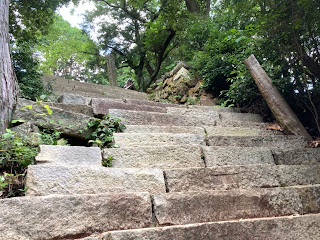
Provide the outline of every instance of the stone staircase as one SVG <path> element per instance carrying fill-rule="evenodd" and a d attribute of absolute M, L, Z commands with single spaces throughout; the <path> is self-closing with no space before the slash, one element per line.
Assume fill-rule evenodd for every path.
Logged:
<path fill-rule="evenodd" d="M 96 115 L 109 113 L 115 116 L 123 118 L 127 128 L 124 133 L 115 133 L 114 138 L 120 148 L 105 149 L 101 152 L 97 147 L 61 146 L 41 146 L 36 165 L 29 166 L 27 178 L 27 197 L 0 200 L 0 239 L 70 239 L 103 240 L 158 240 L 271 239 L 320 239 L 320 149 L 305 149 L 306 141 L 303 137 L 283 135 L 279 132 L 268 130 L 258 114 L 241 113 L 238 109 L 217 107 L 193 106 L 188 107 L 154 102 L 138 99 L 89 98 L 86 102 L 91 104 L 86 106 Z M 101 167 L 101 159 L 113 156 L 112 168 Z M 68 105 L 67 99 L 61 105 Z"/>

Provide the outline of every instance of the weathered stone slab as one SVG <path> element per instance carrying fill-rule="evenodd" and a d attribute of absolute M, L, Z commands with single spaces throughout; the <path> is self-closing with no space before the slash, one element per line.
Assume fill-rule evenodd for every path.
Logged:
<path fill-rule="evenodd" d="M 97 194 L 109 192 L 142 192 L 161 193 L 166 192 L 163 174 L 162 170 L 156 169 L 123 169 L 89 166 L 85 167 L 81 166 L 74 166 L 70 167 L 62 166 L 49 166 L 33 165 L 28 167 L 28 171 L 26 184 L 29 188 L 26 194 L 34 196 L 54 194 Z"/>
<path fill-rule="evenodd" d="M 212 126 L 216 125 L 216 119 L 214 118 L 207 119 L 200 116 L 196 117 L 196 116 L 192 114 L 186 115 L 175 114 L 171 114 L 144 112 L 131 111 L 127 110 L 113 109 L 109 109 L 108 113 L 109 113 L 113 116 L 123 118 L 124 120 L 124 124 L 139 125 L 156 125 L 161 126 L 165 125 L 186 126 L 200 126 L 212 125 Z M 175 109 L 180 109 L 179 107 Z"/>
<path fill-rule="evenodd" d="M 303 185 L 316 184 L 320 184 L 320 165 L 316 165 L 312 166 L 308 165 L 279 165 L 275 166 L 272 166 L 275 168 L 273 168 L 276 174 L 277 174 L 277 178 L 281 186 L 288 186 Z"/>
<path fill-rule="evenodd" d="M 205 161 L 207 167 L 219 166 L 230 165 L 239 165 L 262 164 L 274 164 L 273 156 L 271 152 L 268 148 L 254 147 L 243 147 L 225 146 L 221 147 L 209 146 L 203 146 L 204 156 Z"/>
<path fill-rule="evenodd" d="M 44 107 L 45 103 L 41 106 L 36 103 L 35 102 L 23 99 L 19 99 L 15 110 L 13 115 L 13 119 L 16 119 L 30 121 L 34 124 L 42 128 L 53 129 L 61 132 L 69 136 L 81 138 L 85 137 L 87 133 L 83 128 L 86 126 L 89 121 L 90 117 L 86 115 L 72 112 L 66 111 L 62 109 L 54 107 L 50 107 L 52 114 L 50 115 Z M 29 105 L 33 105 L 32 109 L 26 108 L 22 110 L 21 109 Z"/>
<path fill-rule="evenodd" d="M 231 166 L 223 167 L 201 168 L 167 169 L 164 171 L 166 176 L 167 188 L 170 192 L 183 192 L 202 191 L 219 190 L 242 189 L 274 187 L 280 186 L 275 174 L 268 165 L 255 165 L 253 166 Z"/>
<path fill-rule="evenodd" d="M 136 147 L 151 145 L 173 145 L 192 144 L 196 144 L 205 145 L 205 138 L 203 135 L 191 134 L 182 133 L 184 134 L 161 133 L 114 133 L 114 139 L 116 144 L 122 147 L 131 146 L 138 146 Z"/>
<path fill-rule="evenodd" d="M 219 117 L 222 122 L 235 121 L 242 121 L 257 122 L 261 122 L 262 124 L 263 120 L 262 117 L 258 114 L 246 113 L 242 113 L 224 112 L 220 112 L 219 115 Z"/>
<path fill-rule="evenodd" d="M 215 126 L 217 121 L 219 120 L 219 113 L 214 111 L 207 111 L 199 109 L 182 108 L 168 107 L 167 108 L 167 112 L 168 114 L 177 115 L 175 114 L 181 115 L 181 118 L 185 118 L 197 120 L 199 122 L 198 126 Z"/>
<path fill-rule="evenodd" d="M 151 207 L 149 194 L 145 193 L 124 193 L 120 194 L 87 195 L 59 196 L 54 195 L 41 197 L 26 197 L 20 198 L 0 199 L 0 207 L 1 211 L 0 218 L 0 239 L 20 240 L 23 239 L 76 239 L 82 236 L 87 236 L 97 232 L 101 232 L 109 230 L 139 228 L 150 227 L 152 223 Z"/>
<path fill-rule="evenodd" d="M 303 205 L 303 209 L 304 213 L 320 213 L 320 184 L 316 185 L 310 186 L 312 185 L 306 186 L 295 186 L 295 188 L 297 191 L 301 200 Z"/>
<path fill-rule="evenodd" d="M 204 222 L 228 220 L 246 218 L 269 217 L 287 215 L 298 214 L 302 214 L 302 204 L 297 193 L 294 189 L 286 188 L 276 188 L 272 189 L 261 189 L 239 190 L 218 191 L 206 192 L 174 193 L 170 193 L 153 196 L 154 202 L 154 209 L 155 215 L 160 225 L 172 225 Z"/>
<path fill-rule="evenodd" d="M 144 125 L 126 125 L 125 133 L 185 133 L 203 135 L 205 134 L 204 128 L 192 126 L 162 126 Z"/>
<path fill-rule="evenodd" d="M 242 110 L 238 108 L 228 107 L 212 106 L 207 106 L 191 105 L 186 106 L 191 109 L 199 109 L 209 111 L 226 112 L 240 113 L 241 111 Z"/>
<path fill-rule="evenodd" d="M 285 150 L 281 149 L 273 151 L 274 157 L 277 164 L 282 165 L 309 165 L 320 164 L 320 148 L 305 148 L 303 149 L 293 149 Z"/>
<path fill-rule="evenodd" d="M 201 150 L 200 146 L 194 145 L 181 145 L 179 146 L 146 146 L 132 147 L 110 148 L 104 150 L 104 157 L 113 156 L 112 166 L 118 168 L 176 168 L 199 167 L 205 167 L 204 163 L 201 157 Z"/>
<path fill-rule="evenodd" d="M 200 168 L 168 169 L 164 171 L 166 178 L 166 185 L 169 192 L 207 191 L 212 190 L 248 189 L 255 188 L 266 188 L 315 184 L 320 184 L 320 166 L 288 166 L 266 165 L 249 165 L 247 166 L 226 166 L 222 167 Z"/>
<path fill-rule="evenodd" d="M 305 215 L 265 218 L 249 219 L 209 223 L 203 223 L 183 225 L 142 229 L 118 231 L 112 231 L 102 234 L 100 237 L 92 238 L 92 240 L 161 240 L 167 240 L 171 239 L 178 240 L 189 240 L 193 239 L 200 240 L 254 240 L 258 239 L 263 240 L 287 239 L 302 240 L 312 239 L 313 240 L 320 239 L 320 217 L 319 213 L 314 215 Z"/>
<path fill-rule="evenodd" d="M 78 104 L 85 105 L 87 103 L 86 98 L 80 95 L 76 94 L 70 94 L 67 93 L 62 95 L 57 98 L 57 103 L 72 104 Z"/>
<path fill-rule="evenodd" d="M 77 165 L 91 165 L 102 166 L 101 161 L 102 161 L 102 157 L 100 148 L 96 147 L 88 147 L 72 146 L 50 145 L 40 145 L 40 151 L 36 158 L 36 162 L 45 164 L 46 165 L 66 165 L 70 166 Z"/>
<path fill-rule="evenodd" d="M 92 107 L 87 105 L 81 104 L 75 104 L 67 103 L 69 104 L 62 103 L 58 103 L 49 102 L 45 103 L 48 104 L 50 106 L 62 109 L 66 111 L 78 113 L 84 114 L 89 116 L 92 117 L 94 116 Z"/>
<path fill-rule="evenodd" d="M 128 99 L 129 100 L 123 99 L 118 99 L 98 98 L 93 98 L 91 102 L 91 104 L 93 108 L 94 114 L 100 114 L 105 115 L 108 111 L 110 109 L 119 109 L 137 111 L 145 111 L 154 112 L 165 113 L 167 112 L 165 108 L 164 107 L 152 106 L 140 104 L 134 104 Z"/>
<path fill-rule="evenodd" d="M 54 76 L 45 75 L 42 79 L 46 83 L 50 82 L 55 92 L 61 92 L 66 93 L 79 94 L 84 96 L 83 93 L 85 93 L 89 96 L 93 97 L 97 97 L 97 95 L 104 95 L 104 97 L 108 97 L 111 95 L 116 98 L 128 98 L 144 100 L 148 99 L 148 94 L 140 92 L 121 88 L 98 84 L 81 82 Z"/>
<path fill-rule="evenodd" d="M 214 127 L 207 127 L 205 128 L 208 135 L 219 136 L 252 136 L 271 135 L 279 135 L 282 133 L 278 131 L 267 130 L 266 128 L 262 127 L 224 127 L 216 126 Z"/>
<path fill-rule="evenodd" d="M 300 149 L 305 147 L 307 143 L 306 138 L 302 136 L 283 135 L 275 136 L 214 136 L 212 135 L 207 137 L 207 141 L 210 146 L 227 146 L 250 147 L 265 147 L 273 149 Z"/>
<path fill-rule="evenodd" d="M 134 104 L 147 105 L 151 106 L 166 107 L 172 107 L 181 108 L 185 108 L 188 106 L 182 105 L 171 103 L 166 103 L 162 102 L 150 101 L 134 99 L 130 99 L 130 102 Z"/>

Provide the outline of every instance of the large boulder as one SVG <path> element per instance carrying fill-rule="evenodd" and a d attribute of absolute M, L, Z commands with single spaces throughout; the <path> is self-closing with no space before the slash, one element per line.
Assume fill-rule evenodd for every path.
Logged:
<path fill-rule="evenodd" d="M 89 121 L 90 118 L 91 117 L 83 114 L 66 111 L 62 109 L 50 106 L 51 107 L 47 107 L 48 105 L 44 103 L 38 103 L 28 100 L 20 98 L 17 103 L 16 108 L 13 114 L 13 119 L 16 120 L 31 122 L 34 125 L 40 128 L 45 129 L 50 129 L 59 131 L 68 136 L 72 137 L 81 138 L 85 138 L 88 131 L 83 129 Z"/>

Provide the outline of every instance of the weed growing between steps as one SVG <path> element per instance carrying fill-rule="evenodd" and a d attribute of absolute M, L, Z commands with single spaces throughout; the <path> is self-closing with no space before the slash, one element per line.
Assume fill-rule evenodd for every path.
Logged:
<path fill-rule="evenodd" d="M 94 118 L 90 119 L 90 120 L 85 128 L 85 130 L 89 130 L 89 132 L 85 138 L 89 140 L 88 144 L 92 146 L 97 146 L 101 148 L 101 149 L 106 148 L 118 147 L 118 146 L 114 144 L 113 133 L 120 132 L 124 132 L 122 131 L 126 129 L 125 125 L 121 123 L 122 119 L 120 118 L 116 118 L 112 117 L 109 113 L 102 118 L 103 119 Z"/>
<path fill-rule="evenodd" d="M 55 145 L 59 144 L 65 145 L 66 141 L 60 138 L 60 132 L 54 131 L 50 131 L 45 129 L 41 132 L 35 135 L 35 138 L 31 139 L 32 138 L 26 136 L 20 137 L 13 131 L 7 128 L 5 133 L 0 137 L 0 198 L 6 198 L 10 197 L 23 196 L 27 189 L 24 184 L 26 170 L 29 165 L 35 163 L 35 158 L 39 152 L 38 145 Z"/>

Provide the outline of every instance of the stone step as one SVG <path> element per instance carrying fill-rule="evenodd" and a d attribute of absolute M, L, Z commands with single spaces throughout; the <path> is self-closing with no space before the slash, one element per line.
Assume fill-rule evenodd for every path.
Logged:
<path fill-rule="evenodd" d="M 0 199 L 0 223 L 0 239 L 6 240 L 37 239 L 76 239 L 96 233 L 110 230 L 125 229 L 143 228 L 152 226 L 152 212 L 150 200 L 150 195 L 147 193 L 114 193 L 112 194 L 88 195 L 55 195 L 35 197 Z"/>
<path fill-rule="evenodd" d="M 241 113 L 241 109 L 240 108 L 228 107 L 212 106 L 207 106 L 191 105 L 187 105 L 187 108 L 194 109 L 198 109 L 208 111 L 226 112 Z"/>
<path fill-rule="evenodd" d="M 266 188 L 315 184 L 320 184 L 320 166 L 291 165 L 291 166 L 258 165 L 257 165 L 253 165 L 249 166 L 226 166 L 222 167 L 200 168 L 164 169 L 167 191 L 172 192 L 178 192 L 220 190 L 240 189 L 261 188 Z"/>
<path fill-rule="evenodd" d="M 136 147 L 131 147 L 111 148 L 105 149 L 103 154 L 104 158 L 111 156 L 113 156 L 112 167 L 119 168 L 172 168 L 205 167 L 204 163 L 202 159 L 202 153 L 200 145 L 189 145 L 167 146 L 142 146 Z"/>
<path fill-rule="evenodd" d="M 207 138 L 207 143 L 211 146 L 227 146 L 250 147 L 265 147 L 275 149 L 300 149 L 305 147 L 307 143 L 306 138 L 302 136 L 285 135 L 269 136 L 219 136 L 209 135 Z"/>
<path fill-rule="evenodd" d="M 262 127 L 257 126 L 255 127 L 227 127 L 229 126 L 224 127 L 218 126 L 214 126 L 216 127 L 205 127 L 207 135 L 220 136 L 252 136 L 271 135 L 281 135 L 283 134 L 279 131 L 267 130 L 264 126 Z"/>
<path fill-rule="evenodd" d="M 211 118 L 217 119 L 222 122 L 244 121 L 247 122 L 255 122 L 262 123 L 263 121 L 260 115 L 256 114 L 247 113 L 227 112 L 220 111 L 222 112 L 220 112 L 212 110 L 211 111 L 197 108 L 182 108 L 168 107 L 167 109 L 167 113 L 170 114 L 177 114 L 185 116 L 200 116 L 209 120 Z M 206 125 L 210 126 L 209 124 Z"/>
<path fill-rule="evenodd" d="M 92 117 L 94 116 L 93 108 L 92 107 L 85 104 L 75 104 L 67 103 L 69 104 L 62 103 L 58 103 L 49 102 L 45 103 L 48 104 L 50 106 L 62 109 L 66 111 L 83 114 Z"/>
<path fill-rule="evenodd" d="M 185 133 L 203 135 L 205 134 L 204 128 L 200 127 L 190 126 L 166 126 L 142 125 L 126 125 L 126 129 L 123 131 L 126 133 Z"/>
<path fill-rule="evenodd" d="M 298 193 L 295 188 L 267 188 L 263 189 L 242 189 L 222 191 L 192 192 L 185 193 L 177 192 L 157 195 L 153 195 L 154 213 L 159 225 L 172 225 L 187 224 L 205 222 L 222 221 L 239 219 L 265 217 L 269 217 L 291 215 L 303 213 L 303 206 Z"/>
<path fill-rule="evenodd" d="M 219 115 L 220 121 L 225 123 L 228 122 L 238 121 L 251 122 L 258 122 L 263 123 L 263 119 L 262 118 L 259 114 L 246 113 L 242 113 L 224 112 L 220 112 Z"/>
<path fill-rule="evenodd" d="M 268 148 L 258 147 L 244 147 L 224 146 L 220 147 L 216 146 L 203 146 L 204 158 L 206 166 L 209 167 L 229 165 L 241 165 L 264 164 L 270 164 L 275 165 L 274 160 L 271 152 Z"/>
<path fill-rule="evenodd" d="M 138 105 L 143 105 L 148 106 L 159 107 L 163 108 L 170 107 L 183 108 L 187 108 L 187 106 L 183 105 L 181 105 L 170 103 L 155 102 L 155 101 L 144 100 L 125 98 L 121 98 L 123 99 L 117 99 L 123 101 L 126 103 Z M 111 100 L 112 101 L 114 99 L 106 98 L 92 98 L 92 100 L 99 102 L 99 100 L 103 101 L 107 100 Z"/>
<path fill-rule="evenodd" d="M 245 240 L 252 240 L 256 239 L 265 240 L 287 239 L 296 240 L 315 240 L 320 239 L 320 214 L 309 214 L 307 215 L 303 215 L 263 218 L 245 219 L 230 221 L 211 222 L 182 225 L 162 227 L 117 231 L 112 231 L 101 234 L 100 236 L 89 238 L 86 240 L 101 240 L 105 239 L 112 240 L 166 240 L 172 239 L 177 240 Z"/>
<path fill-rule="evenodd" d="M 92 105 L 94 114 L 99 115 L 103 115 L 107 114 L 108 110 L 111 109 L 119 109 L 137 111 L 143 111 L 154 112 L 165 113 L 167 112 L 166 108 L 157 106 L 153 106 L 141 104 L 135 104 L 130 101 L 131 100 L 121 99 L 113 99 L 103 98 L 105 99 L 97 98 L 93 98 L 90 104 Z"/>
<path fill-rule="evenodd" d="M 115 109 L 109 109 L 108 113 L 113 116 L 123 118 L 125 124 L 138 125 L 154 125 L 161 126 L 165 125 L 186 126 L 200 126 L 198 127 L 207 126 L 215 126 L 218 119 L 218 112 L 210 112 L 204 115 L 200 115 L 195 111 L 189 111 L 183 115 L 179 114 L 170 114 L 151 112 L 141 112 L 125 110 Z M 182 108 L 174 108 L 177 109 L 184 109 Z"/>
<path fill-rule="evenodd" d="M 320 148 L 305 148 L 303 149 L 295 149 L 283 150 L 281 149 L 273 151 L 273 153 L 275 160 L 276 164 L 285 165 L 301 165 L 301 164 L 305 165 L 309 164 L 312 165 L 316 164 L 320 164 Z"/>
<path fill-rule="evenodd" d="M 86 83 L 63 78 L 52 76 L 46 75 L 42 78 L 45 83 L 46 83 L 50 82 L 55 92 L 65 92 L 63 93 L 72 92 L 80 92 L 91 93 L 95 98 L 94 94 L 107 94 L 113 95 L 117 94 L 119 96 L 116 98 L 121 98 L 125 96 L 126 95 L 130 97 L 131 98 L 135 98 L 144 100 L 148 97 L 146 93 L 125 89 L 117 87 L 91 83 Z"/>
<path fill-rule="evenodd" d="M 128 169 L 111 168 L 92 166 L 52 166 L 30 165 L 28 169 L 26 184 L 29 187 L 26 195 L 33 196 L 37 196 L 55 194 L 65 194 L 69 195 L 78 194 L 97 194 L 109 192 L 142 192 L 161 193 L 166 192 L 163 174 L 162 170 L 156 169 Z"/>
<path fill-rule="evenodd" d="M 84 105 L 88 105 L 91 100 L 91 98 L 87 98 L 81 95 L 66 93 L 62 93 L 64 94 L 59 95 L 56 100 L 56 103 L 65 104 L 75 104 Z"/>
<path fill-rule="evenodd" d="M 42 165 L 66 165 L 70 166 L 79 165 L 102 166 L 101 161 L 102 161 L 102 157 L 100 148 L 96 147 L 88 147 L 72 146 L 50 145 L 40 145 L 40 151 L 36 158 L 36 162 Z"/>
<path fill-rule="evenodd" d="M 195 144 L 205 145 L 205 136 L 202 135 L 182 133 L 181 134 L 163 133 L 114 133 L 114 139 L 115 143 L 121 147 L 134 146 L 138 147 L 143 146 L 147 146 L 154 145 L 152 146 L 169 145 Z"/>

